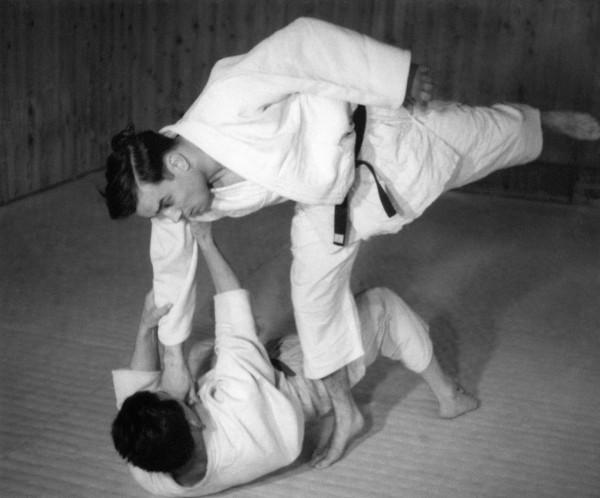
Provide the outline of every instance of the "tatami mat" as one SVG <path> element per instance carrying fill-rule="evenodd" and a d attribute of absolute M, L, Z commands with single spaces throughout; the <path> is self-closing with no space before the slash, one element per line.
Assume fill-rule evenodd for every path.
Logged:
<path fill-rule="evenodd" d="M 451 193 L 398 235 L 377 238 L 364 245 L 355 267 L 354 289 L 383 284 L 395 290 L 429 321 L 437 352 L 444 367 L 482 399 L 482 409 L 450 422 L 436 418 L 436 406 L 425 384 L 398 365 L 386 360 L 378 361 L 355 391 L 368 423 L 368 431 L 352 447 L 345 459 L 326 471 L 314 471 L 304 463 L 224 494 L 231 497 L 531 497 L 600 496 L 600 238 L 600 213 L 594 209 Z M 80 180 L 0 208 L 0 323 L 1 425 L 0 497 L 147 497 L 132 480 L 110 444 L 109 426 L 115 411 L 109 370 L 127 364 L 144 295 L 151 281 L 148 254 L 149 223 L 136 219 L 119 222 L 109 220 L 95 187 L 101 185 L 101 174 L 94 174 Z M 290 327 L 289 282 L 289 223 L 293 207 L 287 203 L 242 220 L 219 221 L 215 231 L 228 258 L 252 293 L 257 317 L 265 336 Z M 201 286 L 195 328 L 198 336 L 210 329 L 210 286 Z"/>

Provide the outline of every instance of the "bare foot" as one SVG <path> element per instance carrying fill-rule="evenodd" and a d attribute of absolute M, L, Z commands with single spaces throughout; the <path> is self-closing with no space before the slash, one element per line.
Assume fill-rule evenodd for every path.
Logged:
<path fill-rule="evenodd" d="M 333 432 L 330 438 L 321 446 L 317 448 L 313 454 L 310 465 L 316 468 L 321 469 L 328 467 L 340 459 L 343 455 L 350 441 L 360 433 L 364 426 L 364 419 L 352 396 L 346 369 L 343 368 L 323 379 L 323 381 L 331 399 L 334 416 Z"/>
<path fill-rule="evenodd" d="M 455 384 L 454 390 L 449 395 L 439 397 L 439 411 L 440 417 L 448 419 L 455 418 L 466 413 L 474 410 L 479 407 L 480 403 L 476 398 L 468 393 L 459 385 Z"/>
<path fill-rule="evenodd" d="M 594 117 L 587 113 L 568 111 L 545 111 L 541 113 L 541 121 L 543 126 L 551 130 L 578 140 L 586 140 L 591 141 L 600 139 L 600 125 Z"/>

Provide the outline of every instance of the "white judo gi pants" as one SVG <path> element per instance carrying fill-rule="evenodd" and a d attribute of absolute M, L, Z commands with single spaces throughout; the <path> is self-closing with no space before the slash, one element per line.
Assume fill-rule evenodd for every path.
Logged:
<path fill-rule="evenodd" d="M 398 295 L 386 288 L 372 288 L 356 296 L 364 355 L 346 366 L 352 387 L 362 379 L 368 366 L 372 364 L 380 355 L 403 363 L 406 368 L 416 373 L 420 373 L 428 367 L 434 354 L 427 324 Z M 324 415 L 331 410 L 331 403 L 323 382 L 306 378 L 303 372 L 303 357 L 297 334 L 283 338 L 278 358 L 297 374 L 286 377 L 279 387 L 285 393 L 298 399 L 307 418 Z"/>
<path fill-rule="evenodd" d="M 363 354 L 358 315 L 350 285 L 351 272 L 361 241 L 375 235 L 396 232 L 416 218 L 442 193 L 475 181 L 497 170 L 531 161 L 541 153 L 542 135 L 539 111 L 528 106 L 517 104 L 501 104 L 490 107 L 471 107 L 453 103 L 434 103 L 429 111 L 409 117 L 383 110 L 384 119 L 378 123 L 377 110 L 372 114 L 374 122 L 370 137 L 368 125 L 363 146 L 372 156 L 367 158 L 383 178 L 387 189 L 397 203 L 406 208 L 399 211 L 399 215 L 389 218 L 383 212 L 371 174 L 363 169 L 358 169 L 350 200 L 351 235 L 348 244 L 340 248 L 332 243 L 333 234 L 332 223 L 328 226 L 326 221 L 334 219 L 331 206 L 299 206 L 292 223 L 292 250 L 294 255 L 291 272 L 292 296 L 297 327 L 304 353 L 304 372 L 310 379 L 321 379 L 355 360 Z"/>

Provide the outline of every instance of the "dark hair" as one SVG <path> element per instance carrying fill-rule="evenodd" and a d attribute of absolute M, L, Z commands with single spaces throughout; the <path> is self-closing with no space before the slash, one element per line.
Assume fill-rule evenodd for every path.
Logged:
<path fill-rule="evenodd" d="M 150 130 L 136 133 L 132 124 L 129 126 L 114 136 L 111 141 L 112 153 L 107 157 L 105 174 L 106 182 L 106 187 L 102 194 L 104 196 L 110 217 L 114 219 L 127 217 L 136 211 L 137 203 L 137 186 L 133 169 L 140 181 L 151 183 L 158 183 L 164 179 L 163 166 L 163 155 L 176 144 L 174 139 Z"/>
<path fill-rule="evenodd" d="M 127 398 L 124 402 L 112 425 L 111 433 L 116 450 L 126 460 L 134 465 L 147 471 L 156 472 L 172 472 L 179 468 L 189 461 L 194 451 L 194 443 L 189 424 L 186 419 L 183 409 L 175 399 L 160 399 L 155 392 L 139 391 Z"/>

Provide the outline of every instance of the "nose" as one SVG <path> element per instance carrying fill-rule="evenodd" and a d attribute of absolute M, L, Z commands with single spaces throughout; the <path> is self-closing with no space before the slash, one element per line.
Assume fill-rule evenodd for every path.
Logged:
<path fill-rule="evenodd" d="M 174 222 L 178 222 L 181 218 L 182 217 L 182 213 L 180 209 L 172 207 L 170 207 L 163 210 L 163 215 L 169 219 Z"/>

